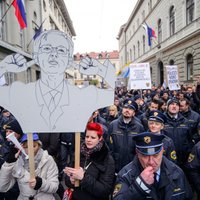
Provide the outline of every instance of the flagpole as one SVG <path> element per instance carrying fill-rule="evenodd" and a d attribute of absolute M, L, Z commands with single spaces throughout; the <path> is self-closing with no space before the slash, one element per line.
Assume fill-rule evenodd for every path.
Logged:
<path fill-rule="evenodd" d="M 11 7 L 14 1 L 14 0 L 12 2 L 7 9 L 2 17 L 0 21 L 1 24 L 3 20 L 7 13 Z"/>

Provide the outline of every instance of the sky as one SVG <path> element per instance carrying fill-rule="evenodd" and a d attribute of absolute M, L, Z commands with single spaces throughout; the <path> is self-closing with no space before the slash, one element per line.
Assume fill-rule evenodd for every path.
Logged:
<path fill-rule="evenodd" d="M 108 51 L 118 50 L 118 40 L 116 39 L 120 29 L 121 25 L 127 22 L 130 15 L 134 7 L 138 0 L 64 0 L 71 19 L 77 36 L 73 39 L 74 43 L 74 53 L 82 53 L 80 54 L 94 52 Z"/>

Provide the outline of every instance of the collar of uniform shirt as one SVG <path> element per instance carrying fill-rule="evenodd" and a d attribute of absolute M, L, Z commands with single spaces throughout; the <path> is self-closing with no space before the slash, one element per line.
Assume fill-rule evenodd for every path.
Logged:
<path fill-rule="evenodd" d="M 159 182 L 160 178 L 161 169 L 159 168 L 155 173 L 157 182 Z"/>

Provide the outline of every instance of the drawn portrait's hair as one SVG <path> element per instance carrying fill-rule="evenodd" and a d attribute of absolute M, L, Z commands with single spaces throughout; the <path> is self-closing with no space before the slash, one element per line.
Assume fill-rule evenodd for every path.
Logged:
<path fill-rule="evenodd" d="M 37 54 L 38 54 L 41 43 L 43 40 L 47 40 L 48 35 L 53 34 L 62 36 L 68 41 L 69 47 L 68 46 L 69 54 L 69 59 L 72 60 L 73 60 L 73 56 L 74 46 L 72 39 L 65 33 L 57 30 L 47 30 L 49 31 L 44 31 L 35 39 L 34 43 L 33 52 L 33 56 L 37 56 Z"/>

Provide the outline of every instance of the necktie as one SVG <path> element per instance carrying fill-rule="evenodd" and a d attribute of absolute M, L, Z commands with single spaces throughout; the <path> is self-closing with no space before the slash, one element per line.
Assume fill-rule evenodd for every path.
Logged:
<path fill-rule="evenodd" d="M 159 183 L 157 180 L 157 173 L 154 173 L 154 185 L 157 190 Z"/>

